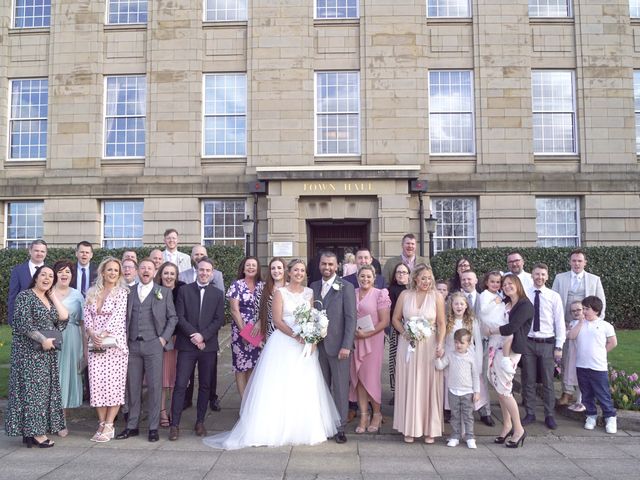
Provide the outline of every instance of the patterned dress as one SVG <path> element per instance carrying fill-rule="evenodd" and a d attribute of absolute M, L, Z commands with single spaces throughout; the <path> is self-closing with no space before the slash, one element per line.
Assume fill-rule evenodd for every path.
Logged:
<path fill-rule="evenodd" d="M 57 432 L 65 428 L 61 399 L 58 368 L 58 352 L 54 349 L 48 351 L 38 350 L 33 341 L 26 335 L 28 332 L 58 329 L 63 330 L 66 326 L 66 322 L 58 322 L 58 311 L 52 303 L 48 310 L 33 291 L 29 289 L 19 293 L 16 299 L 12 327 L 13 335 L 9 384 L 9 396 L 5 424 L 6 433 L 10 436 L 36 436 Z"/>
<path fill-rule="evenodd" d="M 84 310 L 85 329 L 98 333 L 105 330 L 118 339 L 119 347 L 108 348 L 103 352 L 88 352 L 88 363 L 90 390 L 90 403 L 92 407 L 114 406 L 124 404 L 124 400 L 128 359 L 128 348 L 126 334 L 126 312 L 128 291 L 124 288 L 114 288 L 105 299 L 100 313 L 97 312 L 97 302 L 85 303 Z"/>
<path fill-rule="evenodd" d="M 240 314 L 245 324 L 255 324 L 258 318 L 258 313 L 261 293 L 264 287 L 264 282 L 257 282 L 253 293 L 248 287 L 244 279 L 238 279 L 229 288 L 226 295 L 227 299 L 234 299 L 239 300 L 239 306 Z M 240 335 L 240 331 L 235 322 L 232 322 L 232 364 L 234 372 L 244 372 L 254 368 L 260 353 L 260 349 L 243 340 Z"/>

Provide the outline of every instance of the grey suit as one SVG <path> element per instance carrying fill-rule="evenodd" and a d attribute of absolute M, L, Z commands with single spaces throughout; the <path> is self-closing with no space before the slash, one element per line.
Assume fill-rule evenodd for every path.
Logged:
<path fill-rule="evenodd" d="M 127 331 L 129 350 L 129 356 L 127 378 L 127 386 L 129 401 L 129 416 L 127 428 L 132 429 L 138 428 L 141 410 L 142 379 L 146 375 L 148 394 L 149 430 L 158 430 L 159 423 L 162 389 L 162 366 L 164 350 L 173 350 L 173 344 L 171 338 L 178 320 L 174 306 L 172 292 L 166 287 L 155 285 L 142 303 L 139 299 L 137 286 L 132 287 L 128 296 L 127 309 Z M 163 350 L 159 338 L 161 337 L 167 342 Z"/>
<path fill-rule="evenodd" d="M 490 400 L 488 394 L 489 390 L 488 385 L 488 379 L 487 374 L 489 357 L 488 348 L 488 339 L 484 337 L 482 339 L 483 359 L 482 372 L 480 380 L 482 384 L 481 397 L 481 402 L 486 400 L 486 402 L 476 409 L 481 417 L 491 416 L 491 409 Z M 473 300 L 473 305 L 470 305 L 471 309 L 474 313 L 474 317 L 478 318 L 480 307 L 480 293 L 476 291 Z M 459 290 L 466 298 L 469 303 L 468 293 L 463 290 Z"/>
<path fill-rule="evenodd" d="M 322 307 L 326 310 L 329 321 L 327 337 L 319 345 L 319 359 L 324 378 L 332 392 L 333 398 L 341 418 L 341 424 L 338 431 L 343 432 L 347 422 L 350 366 L 350 358 L 338 359 L 339 351 L 344 348 L 353 351 L 356 322 L 356 307 L 355 290 L 353 286 L 336 276 L 333 285 L 338 285 L 337 289 L 330 288 L 325 297 L 321 298 L 322 280 L 311 283 L 315 299 L 322 302 Z"/>
<path fill-rule="evenodd" d="M 191 268 L 184 271 L 179 274 L 179 280 L 187 284 L 191 284 L 197 280 L 197 272 L 195 268 Z M 213 277 L 210 283 L 220 290 L 225 294 L 225 290 L 223 276 L 222 272 L 214 269 L 213 273 Z"/>

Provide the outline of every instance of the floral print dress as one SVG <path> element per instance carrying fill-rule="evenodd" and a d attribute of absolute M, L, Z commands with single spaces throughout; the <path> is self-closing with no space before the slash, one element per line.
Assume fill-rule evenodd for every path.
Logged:
<path fill-rule="evenodd" d="M 239 301 L 239 311 L 244 323 L 253 325 L 257 321 L 259 308 L 260 299 L 264 286 L 264 282 L 258 282 L 253 292 L 249 289 L 244 279 L 238 279 L 229 288 L 226 295 L 227 299 L 235 299 Z M 244 340 L 240 335 L 240 330 L 234 321 L 232 323 L 232 337 L 231 341 L 232 353 L 232 367 L 235 372 L 243 372 L 248 371 L 254 368 L 259 356 L 261 349 L 252 345 Z"/>

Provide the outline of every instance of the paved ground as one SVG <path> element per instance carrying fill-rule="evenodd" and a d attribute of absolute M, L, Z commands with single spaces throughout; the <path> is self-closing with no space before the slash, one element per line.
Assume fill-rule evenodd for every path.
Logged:
<path fill-rule="evenodd" d="M 19 439 L 0 435 L 0 480 L 39 479 L 79 479 L 90 478 L 98 480 L 135 479 L 244 479 L 414 479 L 544 479 L 593 478 L 610 480 L 639 478 L 640 456 L 640 430 L 633 421 L 613 436 L 605 434 L 601 427 L 592 432 L 585 431 L 580 420 L 558 416 L 559 429 L 552 433 L 540 422 L 527 428 L 529 435 L 523 448 L 513 450 L 491 443 L 499 430 L 500 412 L 496 404 L 493 412 L 499 426 L 492 428 L 477 423 L 478 450 L 472 451 L 463 446 L 448 448 L 443 436 L 435 445 L 404 444 L 400 435 L 391 428 L 391 407 L 384 406 L 385 422 L 381 434 L 355 435 L 353 423 L 348 427 L 348 444 L 338 445 L 331 441 L 312 447 L 254 448 L 231 452 L 216 451 L 205 447 L 191 431 L 193 424 L 193 408 L 186 411 L 183 417 L 181 439 L 176 442 L 168 442 L 166 429 L 161 430 L 161 441 L 152 444 L 147 442 L 145 429 L 140 437 L 100 444 L 88 442 L 96 425 L 95 416 L 90 408 L 75 409 L 69 420 L 70 435 L 65 438 L 54 437 L 57 446 L 50 449 L 25 449 Z M 206 425 L 210 433 L 229 429 L 236 421 L 239 402 L 230 368 L 230 354 L 227 348 L 221 356 L 219 389 L 222 399 L 222 412 L 209 412 Z M 387 387 L 384 396 L 385 402 L 390 398 Z M 0 406 L 0 413 L 7 406 L 4 401 Z M 120 421 L 118 431 L 124 427 Z"/>

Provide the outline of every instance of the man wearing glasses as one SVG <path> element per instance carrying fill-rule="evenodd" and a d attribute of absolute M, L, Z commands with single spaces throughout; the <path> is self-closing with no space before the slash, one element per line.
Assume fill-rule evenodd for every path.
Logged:
<path fill-rule="evenodd" d="M 512 274 L 518 276 L 523 286 L 525 291 L 527 291 L 533 287 L 533 281 L 530 273 L 526 272 L 524 269 L 524 258 L 518 251 L 514 251 L 509 253 L 507 257 L 507 266 L 509 271 L 504 273 L 507 275 Z"/>

